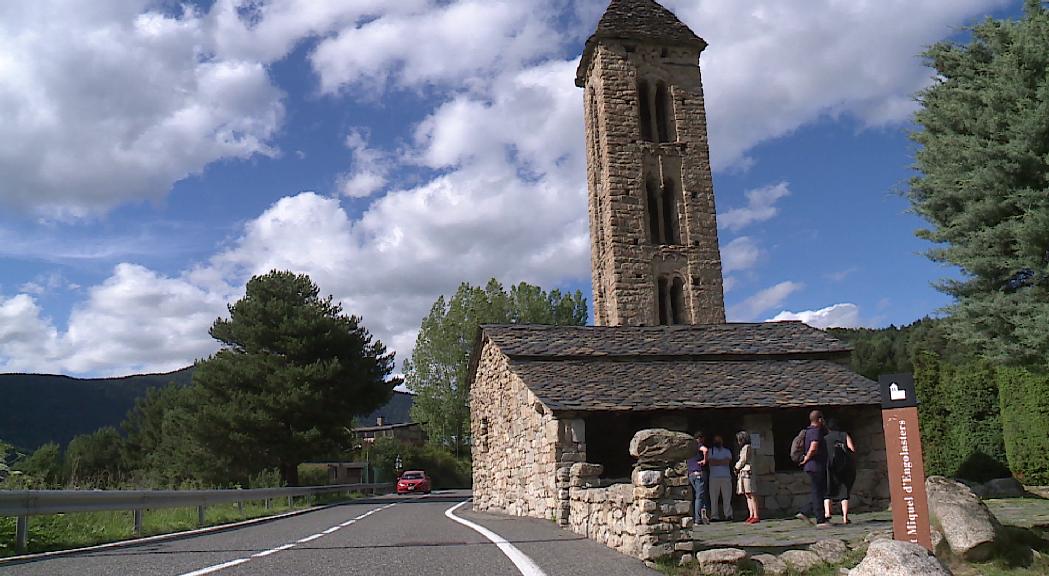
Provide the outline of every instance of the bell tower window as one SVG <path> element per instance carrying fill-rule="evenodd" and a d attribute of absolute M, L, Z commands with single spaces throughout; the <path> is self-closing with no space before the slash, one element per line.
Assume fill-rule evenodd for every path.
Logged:
<path fill-rule="evenodd" d="M 676 188 L 673 180 L 669 178 L 664 180 L 662 192 L 662 200 L 663 238 L 665 244 L 680 244 L 677 222 L 677 199 Z"/>
<path fill-rule="evenodd" d="M 661 225 L 660 211 L 661 207 L 659 186 L 655 180 L 649 179 L 646 182 L 646 192 L 649 229 L 649 239 L 652 244 L 658 245 L 663 243 L 663 237 Z"/>
<path fill-rule="evenodd" d="M 658 309 L 659 325 L 668 325 L 669 315 L 668 289 L 667 280 L 665 277 L 659 277 L 657 284 L 657 303 Z"/>
<path fill-rule="evenodd" d="M 656 116 L 656 121 L 658 133 L 658 142 L 663 143 L 670 142 L 672 137 L 670 119 L 670 109 L 671 103 L 667 86 L 664 82 L 660 81 L 656 86 L 655 102 Z"/>
<path fill-rule="evenodd" d="M 639 112 L 639 116 L 641 139 L 649 142 L 653 141 L 653 132 L 649 85 L 647 81 L 640 79 L 637 83 L 637 92 Z"/>
<path fill-rule="evenodd" d="M 685 324 L 684 311 L 684 288 L 682 279 L 676 276 L 671 284 L 670 294 L 671 316 L 672 324 Z"/>

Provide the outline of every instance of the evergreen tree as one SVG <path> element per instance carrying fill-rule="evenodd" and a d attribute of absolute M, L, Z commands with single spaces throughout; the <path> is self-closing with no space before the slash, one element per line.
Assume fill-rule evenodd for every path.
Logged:
<path fill-rule="evenodd" d="M 511 324 L 585 325 L 587 318 L 587 302 L 580 291 L 566 295 L 555 289 L 549 292 L 523 282 L 515 286 L 507 293 L 499 282 L 493 278 L 483 287 L 463 283 L 450 300 L 439 297 L 422 323 L 411 359 L 405 362 L 406 385 L 415 395 L 412 411 L 412 419 L 423 423 L 431 441 L 448 447 L 458 455 L 468 439 L 470 427 L 468 370 L 471 355 L 480 324 Z"/>
<path fill-rule="evenodd" d="M 107 487 L 119 482 L 125 469 L 122 458 L 122 446 L 123 438 L 113 426 L 106 426 L 88 434 L 79 435 L 71 439 L 65 450 L 65 475 L 71 483 L 78 486 Z"/>
<path fill-rule="evenodd" d="M 209 333 L 224 345 L 219 352 L 197 365 L 193 381 L 199 392 L 192 425 L 198 440 L 228 477 L 244 480 L 263 469 L 277 468 L 288 485 L 298 485 L 297 464 L 342 449 L 348 444 L 347 430 L 355 416 L 367 413 L 387 403 L 397 382 L 389 378 L 394 366 L 393 355 L 367 332 L 357 316 L 346 316 L 331 297 L 321 298 L 317 286 L 305 275 L 274 271 L 249 280 L 244 298 L 229 307 L 230 319 L 217 319 Z"/>
<path fill-rule="evenodd" d="M 924 54 L 938 75 L 935 83 L 919 95 L 922 107 L 915 117 L 921 129 L 911 136 L 920 146 L 916 158 L 917 176 L 912 179 L 908 195 L 915 211 L 931 225 L 917 234 L 939 245 L 928 253 L 932 259 L 960 267 L 962 280 L 943 280 L 938 288 L 956 298 L 952 312 L 950 337 L 973 347 L 990 358 L 1009 363 L 1046 363 L 1049 355 L 1049 255 L 1049 13 L 1038 0 L 1027 0 L 1023 18 L 1018 21 L 989 20 L 974 27 L 969 43 L 940 42 Z"/>

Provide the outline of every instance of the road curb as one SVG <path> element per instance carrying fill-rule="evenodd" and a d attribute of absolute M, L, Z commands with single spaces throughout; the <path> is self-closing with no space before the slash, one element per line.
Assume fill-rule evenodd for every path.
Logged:
<path fill-rule="evenodd" d="M 43 559 L 120 548 L 191 537 L 200 535 L 220 532 L 282 519 L 339 506 L 357 500 L 348 500 L 344 502 L 311 507 L 270 516 L 265 516 L 231 523 L 212 526 L 186 531 L 164 534 L 107 543 L 86 547 L 64 550 L 59 550 L 9 557 L 0 559 L 0 566 L 30 562 Z"/>

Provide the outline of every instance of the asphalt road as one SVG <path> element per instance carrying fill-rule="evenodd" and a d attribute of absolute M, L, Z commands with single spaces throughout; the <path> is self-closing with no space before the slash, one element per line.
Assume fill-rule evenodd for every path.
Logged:
<path fill-rule="evenodd" d="M 472 512 L 468 504 L 456 508 L 453 515 L 510 544 L 497 545 L 482 533 L 447 516 L 445 512 L 470 498 L 468 492 L 447 492 L 412 498 L 388 496 L 362 500 L 283 519 L 197 536 L 14 564 L 0 564 L 0 574 L 15 576 L 107 576 L 111 575 L 172 576 L 332 576 L 336 575 L 457 576 L 518 575 L 530 576 L 581 575 L 619 576 L 657 574 L 638 561 L 615 552 L 598 543 L 563 530 L 548 521 Z"/>

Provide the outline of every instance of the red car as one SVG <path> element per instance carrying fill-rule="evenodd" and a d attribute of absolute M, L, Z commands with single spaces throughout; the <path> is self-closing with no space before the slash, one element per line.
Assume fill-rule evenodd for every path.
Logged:
<path fill-rule="evenodd" d="M 405 471 L 398 480 L 396 484 L 396 494 L 421 493 L 429 494 L 431 491 L 431 481 L 424 471 L 414 470 L 416 471 Z"/>

